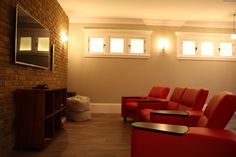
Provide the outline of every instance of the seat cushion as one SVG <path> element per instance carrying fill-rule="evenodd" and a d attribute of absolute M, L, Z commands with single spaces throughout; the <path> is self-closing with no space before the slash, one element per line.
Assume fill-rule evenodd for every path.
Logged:
<path fill-rule="evenodd" d="M 180 104 L 179 103 L 178 108 L 177 110 L 181 110 L 186 111 L 194 109 L 192 108 L 194 107 L 189 107 L 185 105 Z"/>
<path fill-rule="evenodd" d="M 177 110 L 178 106 L 179 108 L 179 103 L 173 101 L 169 101 L 167 105 L 167 109 L 170 110 Z"/>
<path fill-rule="evenodd" d="M 193 105 L 195 105 L 199 95 L 200 91 L 199 89 L 189 88 L 187 88 L 184 93 L 183 95 L 180 103 L 185 106 L 191 108 L 195 106 Z"/>
<path fill-rule="evenodd" d="M 127 110 L 136 111 L 137 111 L 137 102 L 130 102 L 126 104 L 125 103 L 125 107 Z"/>

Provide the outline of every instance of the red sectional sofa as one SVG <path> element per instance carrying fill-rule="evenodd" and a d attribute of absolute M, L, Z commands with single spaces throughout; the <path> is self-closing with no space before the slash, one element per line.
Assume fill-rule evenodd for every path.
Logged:
<path fill-rule="evenodd" d="M 171 96 L 166 106 L 158 109 L 156 110 L 185 110 L 183 111 L 190 110 L 195 110 L 197 111 L 202 110 L 208 95 L 208 90 L 204 88 L 190 88 L 176 87 L 173 91 Z M 143 121 L 150 121 L 150 113 L 154 110 L 150 108 L 146 109 L 142 109 L 140 112 L 140 120 Z"/>
<path fill-rule="evenodd" d="M 232 93 L 228 92 L 222 92 L 213 96 L 209 102 L 205 110 L 203 111 L 191 111 L 193 110 L 177 112 L 173 110 L 166 111 L 164 112 L 161 110 L 152 111 L 150 115 L 150 121 L 156 123 L 174 124 L 179 125 L 185 125 L 191 127 L 191 126 L 204 127 L 219 129 L 224 129 L 228 122 L 229 122 L 233 115 L 236 110 L 236 95 Z"/>
<path fill-rule="evenodd" d="M 166 106 L 167 102 L 168 101 L 161 101 L 158 99 L 164 99 L 167 97 L 170 90 L 170 88 L 168 87 L 153 86 L 152 88 L 147 96 L 123 96 L 121 102 L 122 100 L 121 109 L 121 115 L 124 119 L 124 121 L 126 121 L 128 117 L 136 121 L 139 121 L 139 116 L 140 110 L 147 108 L 153 108 L 153 104 L 156 105 L 154 108 L 157 106 Z M 157 109 L 159 108 L 161 107 L 157 107 Z"/>
<path fill-rule="evenodd" d="M 230 120 L 236 109 L 236 95 L 232 93 L 228 92 L 222 92 L 212 97 L 207 107 L 204 112 L 198 111 L 192 111 L 188 112 L 182 111 L 170 111 L 172 110 L 157 111 L 161 113 L 155 114 L 151 114 L 151 121 L 159 122 L 160 123 L 142 122 L 138 122 L 132 123 L 131 152 L 131 157 L 153 157 L 160 156 L 173 157 L 171 156 L 180 157 L 201 157 L 199 156 L 208 157 L 236 157 L 236 134 L 226 130 L 224 128 Z M 175 124 L 184 124 L 184 125 L 162 124 L 167 122 L 162 120 L 167 120 Z M 187 127 L 192 125 L 196 127 Z"/>

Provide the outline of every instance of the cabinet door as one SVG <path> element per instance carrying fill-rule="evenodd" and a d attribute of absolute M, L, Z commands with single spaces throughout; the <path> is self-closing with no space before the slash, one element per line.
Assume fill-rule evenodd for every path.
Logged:
<path fill-rule="evenodd" d="M 16 147 L 23 148 L 42 148 L 44 145 L 44 111 L 45 111 L 44 107 L 45 97 L 43 92 L 33 91 L 16 90 L 16 96 L 15 94 L 16 106 Z"/>

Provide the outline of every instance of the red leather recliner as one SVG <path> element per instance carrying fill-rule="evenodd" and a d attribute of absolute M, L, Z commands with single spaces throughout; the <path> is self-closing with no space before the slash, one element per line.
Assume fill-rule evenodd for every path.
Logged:
<path fill-rule="evenodd" d="M 186 88 L 176 87 L 172 93 L 170 100 L 168 102 L 167 106 L 164 108 L 159 108 L 159 110 L 182 110 L 202 110 L 203 107 L 208 95 L 208 90 L 204 88 Z M 150 115 L 153 110 L 151 109 L 144 109 L 140 111 L 140 117 L 141 121 L 150 121 Z"/>
<path fill-rule="evenodd" d="M 227 130 L 207 128 L 197 127 L 190 127 L 173 125 L 165 124 L 160 124 L 145 122 L 136 122 L 132 124 L 131 149 L 131 157 L 193 157 L 236 157 L 236 134 L 233 133 Z"/>
<path fill-rule="evenodd" d="M 156 123 L 161 123 L 170 124 L 183 125 L 190 126 L 205 127 L 217 129 L 224 129 L 232 117 L 234 113 L 236 110 L 236 95 L 232 93 L 228 92 L 222 92 L 213 96 L 209 102 L 205 110 L 206 111 L 186 111 L 181 113 L 174 111 L 166 111 L 164 112 L 160 110 L 161 111 L 155 111 L 151 112 L 150 121 Z"/>
<path fill-rule="evenodd" d="M 153 86 L 152 88 L 147 96 L 123 96 L 122 98 L 121 111 L 121 115 L 124 119 L 125 122 L 127 117 L 131 118 L 136 121 L 139 121 L 139 111 L 142 109 L 151 107 L 153 106 L 149 106 L 155 102 L 157 103 L 155 104 L 161 104 L 168 103 L 165 101 L 161 102 L 163 101 L 158 100 L 159 98 L 164 99 L 167 97 L 170 90 L 170 88 L 168 87 Z"/>

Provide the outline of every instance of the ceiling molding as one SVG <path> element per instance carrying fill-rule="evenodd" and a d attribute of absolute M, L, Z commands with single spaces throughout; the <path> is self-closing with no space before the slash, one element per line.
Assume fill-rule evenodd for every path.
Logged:
<path fill-rule="evenodd" d="M 194 27 L 213 28 L 232 28 L 232 22 L 221 22 L 215 21 L 217 22 L 212 21 L 208 22 L 209 21 L 183 21 L 165 20 L 139 19 L 118 18 L 70 18 L 70 23 L 92 24 L 127 24 L 142 25 L 161 26 L 168 26 L 187 27 Z"/>

